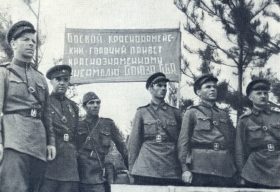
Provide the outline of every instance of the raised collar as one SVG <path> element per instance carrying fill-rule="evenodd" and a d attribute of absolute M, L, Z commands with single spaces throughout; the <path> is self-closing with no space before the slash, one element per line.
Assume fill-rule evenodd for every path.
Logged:
<path fill-rule="evenodd" d="M 253 107 L 251 111 L 252 111 L 253 114 L 258 115 L 262 113 L 265 113 L 269 115 L 270 113 L 271 115 L 271 112 L 269 108 L 263 109 L 265 110 L 260 110 Z"/>
<path fill-rule="evenodd" d="M 18 60 L 19 59 L 13 58 L 12 62 L 11 63 L 16 65 L 22 68 L 24 68 L 28 67 L 29 68 L 31 64 L 31 63 L 26 62 Z"/>
<path fill-rule="evenodd" d="M 66 96 L 65 98 L 65 95 L 60 95 L 53 92 L 50 94 L 55 97 L 57 100 L 61 101 L 65 100 Z"/>
<path fill-rule="evenodd" d="M 94 117 L 87 115 L 86 115 L 84 120 L 90 124 L 94 123 L 92 122 L 96 122 L 96 120 L 100 117 L 98 116 L 94 116 Z"/>
<path fill-rule="evenodd" d="M 151 100 L 150 104 L 155 110 L 159 110 L 157 109 L 161 108 L 165 110 L 167 107 L 166 105 L 168 105 L 164 102 L 166 101 L 164 101 L 159 104 L 157 104 L 152 101 Z"/>
<path fill-rule="evenodd" d="M 199 106 L 201 106 L 211 109 L 213 109 L 218 112 L 219 111 L 217 105 L 215 103 L 212 105 L 209 104 L 205 102 L 201 101 L 200 100 Z"/>

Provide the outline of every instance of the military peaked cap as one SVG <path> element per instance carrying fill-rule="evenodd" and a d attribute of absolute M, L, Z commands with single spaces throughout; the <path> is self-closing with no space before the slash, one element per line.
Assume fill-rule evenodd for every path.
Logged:
<path fill-rule="evenodd" d="M 246 95 L 249 96 L 252 91 L 255 90 L 264 90 L 269 91 L 270 89 L 270 82 L 268 80 L 264 79 L 254 79 L 256 80 L 252 80 L 247 86 L 246 91 Z"/>
<path fill-rule="evenodd" d="M 14 24 L 9 30 L 7 34 L 7 43 L 8 41 L 9 45 L 12 39 L 16 40 L 17 38 L 21 37 L 22 34 L 26 32 L 33 33 L 37 32 L 36 31 L 34 27 L 30 22 L 26 21 L 22 20 L 24 21 L 20 21 Z"/>
<path fill-rule="evenodd" d="M 51 80 L 51 79 L 62 76 L 71 76 L 72 68 L 68 65 L 57 65 L 53 67 L 48 70 L 46 74 L 46 77 Z"/>
<path fill-rule="evenodd" d="M 156 73 L 155 73 L 148 78 L 146 82 L 146 89 L 148 89 L 151 84 L 157 83 L 162 81 L 169 82 L 170 80 L 166 78 L 165 74 L 161 73 L 162 72 L 158 72 Z"/>
<path fill-rule="evenodd" d="M 197 94 L 197 90 L 200 89 L 203 84 L 207 82 L 212 81 L 216 82 L 219 80 L 211 74 L 204 74 L 202 75 L 196 79 L 196 81 L 194 83 L 194 93 Z"/>

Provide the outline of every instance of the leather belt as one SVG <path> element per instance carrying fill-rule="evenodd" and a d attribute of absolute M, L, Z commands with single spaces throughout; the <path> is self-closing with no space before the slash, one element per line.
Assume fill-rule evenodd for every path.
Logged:
<path fill-rule="evenodd" d="M 40 119 L 42 117 L 42 113 L 40 109 L 23 109 L 23 110 L 7 111 L 3 113 L 6 114 L 18 114 L 25 117 L 31 117 Z"/>
<path fill-rule="evenodd" d="M 191 143 L 191 148 L 200 149 L 211 149 L 217 151 L 222 150 L 226 150 L 228 149 L 226 145 L 223 145 L 218 142 L 213 142 L 215 143 Z"/>
<path fill-rule="evenodd" d="M 266 150 L 271 152 L 274 151 L 279 151 L 280 149 L 280 145 L 278 144 L 265 144 L 263 145 L 262 145 L 254 147 L 251 148 L 251 151 L 254 152 L 264 149 L 266 149 Z"/>
<path fill-rule="evenodd" d="M 158 143 L 163 142 L 174 142 L 174 140 L 168 137 L 164 136 L 161 135 L 159 139 L 159 135 L 154 135 L 156 136 L 145 136 L 144 139 L 146 141 L 153 141 Z"/>

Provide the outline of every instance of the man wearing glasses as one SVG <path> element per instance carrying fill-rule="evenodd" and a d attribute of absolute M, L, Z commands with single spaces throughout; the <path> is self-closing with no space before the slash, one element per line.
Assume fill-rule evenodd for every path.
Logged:
<path fill-rule="evenodd" d="M 48 70 L 46 76 L 50 81 L 53 88 L 50 98 L 51 113 L 52 117 L 52 122 L 54 129 L 56 137 L 57 156 L 53 161 L 47 162 L 47 167 L 41 189 L 39 190 L 42 192 L 46 192 L 50 191 L 57 192 L 74 192 L 78 191 L 78 184 L 79 178 L 77 165 L 76 148 L 75 134 L 77 131 L 79 116 L 79 110 L 75 102 L 72 101 L 65 96 L 66 92 L 68 88 L 72 69 L 69 65 L 56 65 Z"/>
<path fill-rule="evenodd" d="M 86 113 L 85 118 L 79 122 L 79 126 L 77 138 L 78 150 L 78 162 L 80 181 L 79 187 L 81 192 L 105 192 L 105 167 L 105 156 L 109 153 L 109 149 L 111 145 L 111 141 L 115 142 L 116 147 L 122 156 L 124 161 L 125 165 L 128 166 L 128 155 L 126 146 L 123 138 L 119 130 L 112 119 L 99 117 L 99 113 L 101 101 L 97 95 L 93 92 L 89 92 L 84 95 L 82 102 Z M 113 178 L 106 182 L 110 183 L 109 184 L 113 183 Z"/>
<path fill-rule="evenodd" d="M 129 139 L 129 169 L 131 176 L 131 181 L 140 185 L 179 185 L 180 183 L 181 169 L 179 161 L 177 157 L 176 146 L 177 140 L 180 130 L 181 122 L 181 118 L 179 110 L 167 104 L 164 100 L 167 90 L 167 82 L 169 81 L 163 73 L 159 72 L 152 75 L 147 79 L 146 88 L 150 93 L 152 97 L 150 104 L 138 108 L 133 122 L 132 129 Z"/>

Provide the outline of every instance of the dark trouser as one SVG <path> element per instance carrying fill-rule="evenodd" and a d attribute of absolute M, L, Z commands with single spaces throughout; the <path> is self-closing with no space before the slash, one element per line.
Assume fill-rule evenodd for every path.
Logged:
<path fill-rule="evenodd" d="M 22 153 L 12 149 L 4 149 L 3 158 L 0 168 L 0 192 L 37 192 L 41 183 L 44 174 L 46 163 L 43 161 L 27 154 Z"/>
<path fill-rule="evenodd" d="M 256 183 L 250 182 L 246 180 L 245 183 L 245 187 L 254 188 L 260 188 L 275 189 L 280 189 L 280 187 L 274 187 L 260 184 Z"/>
<path fill-rule="evenodd" d="M 80 182 L 79 187 L 80 192 L 105 192 L 105 186 L 102 182 L 102 184 L 87 184 L 81 183 Z"/>
<path fill-rule="evenodd" d="M 44 177 L 42 185 L 41 184 L 40 192 L 78 192 L 78 182 L 72 181 L 60 181 L 49 179 L 45 177 Z"/>
<path fill-rule="evenodd" d="M 234 177 L 226 177 L 211 175 L 206 174 L 192 173 L 193 175 L 192 184 L 190 185 L 195 186 L 201 186 L 218 187 L 236 187 L 236 178 Z"/>
<path fill-rule="evenodd" d="M 139 185 L 158 185 L 165 186 L 170 185 L 177 186 L 182 185 L 182 182 L 178 179 L 159 178 L 152 177 L 140 176 L 134 176 L 134 184 Z"/>

